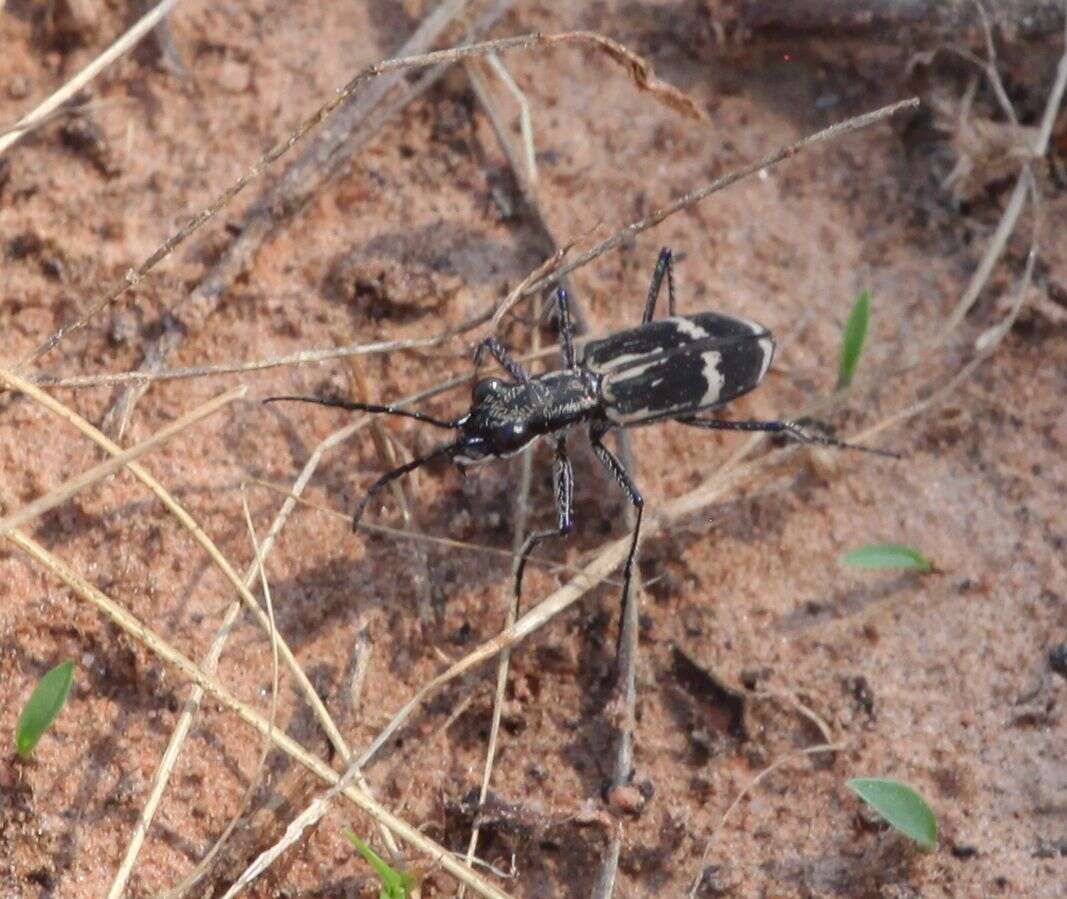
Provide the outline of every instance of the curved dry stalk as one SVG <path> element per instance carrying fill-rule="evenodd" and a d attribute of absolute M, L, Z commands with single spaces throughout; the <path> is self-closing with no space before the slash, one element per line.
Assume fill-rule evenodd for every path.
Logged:
<path fill-rule="evenodd" d="M 366 355 L 386 354 L 398 351 L 438 347 L 462 333 L 474 328 L 488 320 L 489 315 L 481 315 L 456 329 L 432 337 L 367 343 L 358 343 L 300 352 L 240 363 L 221 363 L 150 372 L 139 370 L 67 377 L 45 374 L 36 375 L 26 379 L 42 387 L 72 389 L 129 384 L 148 384 L 157 382 L 256 372 L 287 366 L 299 366 Z"/>
<path fill-rule="evenodd" d="M 512 95 L 519 107 L 520 132 L 522 136 L 526 179 L 531 189 L 536 190 L 539 178 L 533 138 L 532 117 L 529 103 L 524 93 L 518 86 L 497 54 L 489 54 L 485 61 Z"/>
<path fill-rule="evenodd" d="M 792 691 L 786 690 L 763 690 L 749 694 L 752 698 L 777 701 L 789 707 L 816 727 L 826 744 L 835 743 L 833 731 L 823 718 L 800 699 L 798 695 Z"/>
<path fill-rule="evenodd" d="M 41 387 L 77 389 L 90 387 L 189 379 L 255 372 L 279 367 L 296 366 L 356 356 L 386 354 L 398 351 L 439 346 L 456 336 L 494 319 L 489 312 L 479 315 L 455 330 L 431 337 L 324 348 L 240 363 L 225 363 L 188 367 L 152 372 L 140 370 L 63 378 L 55 375 L 40 375 L 27 377 L 26 381 Z M 529 361 L 557 353 L 560 347 L 553 345 L 540 350 L 537 354 L 518 357 L 520 361 Z M 450 384 L 450 388 L 467 382 L 475 377 L 474 372 Z M 538 268 L 538 273 L 555 261 L 554 257 Z M 576 347 L 591 338 L 579 338 L 575 340 Z M 499 308 L 506 312 L 509 307 L 506 300 Z"/>
<path fill-rule="evenodd" d="M 187 657 L 74 571 L 40 544 L 18 531 L 11 531 L 5 537 L 69 587 L 80 597 L 91 604 L 117 626 L 238 716 L 258 732 L 269 736 L 275 746 L 327 783 L 336 785 L 340 776 L 322 760 L 306 751 L 302 746 L 283 732 L 273 728 L 265 718 L 238 699 Z M 345 797 L 372 818 L 388 827 L 401 840 L 416 849 L 480 895 L 492 899 L 508 899 L 505 894 L 417 829 L 396 816 L 361 789 L 349 784 L 342 790 Z"/>
<path fill-rule="evenodd" d="M 729 806 L 706 843 L 696 877 L 688 894 L 689 899 L 695 899 L 697 892 L 703 879 L 706 862 L 712 846 L 732 813 L 742 799 L 764 779 L 778 769 L 789 762 L 817 754 L 840 751 L 848 746 L 846 742 L 822 744 L 788 754 L 778 759 L 751 779 L 738 794 Z"/>

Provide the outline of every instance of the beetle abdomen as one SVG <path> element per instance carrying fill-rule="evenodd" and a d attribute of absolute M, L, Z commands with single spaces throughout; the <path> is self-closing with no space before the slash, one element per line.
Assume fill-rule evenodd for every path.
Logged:
<path fill-rule="evenodd" d="M 769 330 L 746 320 L 710 313 L 692 316 L 662 319 L 586 345 L 581 364 L 600 375 L 605 417 L 619 425 L 630 425 L 718 407 L 748 392 L 760 383 L 773 358 L 774 342 Z"/>

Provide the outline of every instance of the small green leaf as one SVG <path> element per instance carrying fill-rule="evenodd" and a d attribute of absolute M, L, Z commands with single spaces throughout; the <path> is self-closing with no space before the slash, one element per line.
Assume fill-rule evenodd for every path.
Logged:
<path fill-rule="evenodd" d="M 350 830 L 346 830 L 345 835 L 348 840 L 374 869 L 382 884 L 378 899 L 406 899 L 415 884 L 414 878 L 402 872 L 398 872 L 373 851 L 370 847 Z"/>
<path fill-rule="evenodd" d="M 923 572 L 929 572 L 934 570 L 933 564 L 915 549 L 897 544 L 870 544 L 842 554 L 839 558 L 840 564 L 859 568 L 899 570 Z"/>
<path fill-rule="evenodd" d="M 873 778 L 858 778 L 847 781 L 846 785 L 870 806 L 894 828 L 915 842 L 925 851 L 932 851 L 937 847 L 938 827 L 935 815 L 923 798 L 913 789 L 907 785 L 893 780 Z"/>
<path fill-rule="evenodd" d="M 23 761 L 28 760 L 40 739 L 52 724 L 67 700 L 73 679 L 74 665 L 73 661 L 66 661 L 53 668 L 42 677 L 29 698 L 21 714 L 16 727 L 15 736 L 17 754 Z"/>
<path fill-rule="evenodd" d="M 850 386 L 867 334 L 870 314 L 870 295 L 868 291 L 862 291 L 856 300 L 845 325 L 840 356 L 837 390 Z"/>

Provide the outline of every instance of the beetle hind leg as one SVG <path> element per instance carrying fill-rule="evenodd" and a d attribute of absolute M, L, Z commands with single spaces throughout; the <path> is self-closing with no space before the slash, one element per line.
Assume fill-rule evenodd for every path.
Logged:
<path fill-rule="evenodd" d="M 785 420 L 779 421 L 763 421 L 757 420 L 735 421 L 691 417 L 676 417 L 677 422 L 693 427 L 715 430 L 726 430 L 752 432 L 763 432 L 784 434 L 801 443 L 812 444 L 859 451 L 896 459 L 901 458 L 899 453 L 841 441 L 829 436 L 810 432 L 797 422 Z"/>
<path fill-rule="evenodd" d="M 557 515 L 557 528 L 529 534 L 524 542 L 519 554 L 515 569 L 514 591 L 516 606 L 521 598 L 522 582 L 526 564 L 530 555 L 539 544 L 554 537 L 564 537 L 571 532 L 573 525 L 573 471 L 565 447 L 564 441 L 560 440 L 556 446 L 553 468 L 553 484 Z"/>
<path fill-rule="evenodd" d="M 608 470 L 623 489 L 636 512 L 636 517 L 629 550 L 623 571 L 623 580 L 622 595 L 624 604 L 628 599 L 630 592 L 631 577 L 637 551 L 643 513 L 644 499 L 621 462 L 602 442 L 603 433 L 596 430 L 590 430 L 590 439 L 592 447 L 600 462 Z"/>

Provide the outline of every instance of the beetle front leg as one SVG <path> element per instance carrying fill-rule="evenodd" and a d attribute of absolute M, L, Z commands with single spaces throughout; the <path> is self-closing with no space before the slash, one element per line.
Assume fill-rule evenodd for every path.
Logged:
<path fill-rule="evenodd" d="M 602 442 L 604 432 L 598 429 L 591 429 L 589 434 L 592 447 L 598 458 L 613 476 L 623 489 L 636 511 L 636 518 L 629 551 L 623 571 L 623 585 L 622 594 L 624 602 L 628 600 L 631 580 L 631 575 L 636 555 L 643 514 L 644 501 L 639 491 L 621 462 Z"/>
<path fill-rule="evenodd" d="M 520 551 L 515 574 L 515 589 L 516 603 L 521 599 L 522 580 L 526 564 L 531 553 L 538 544 L 553 537 L 562 537 L 568 535 L 573 527 L 573 473 L 570 461 L 566 453 L 565 444 L 562 438 L 556 445 L 553 469 L 553 480 L 557 517 L 557 527 L 553 530 L 535 532 L 528 535 Z"/>
<path fill-rule="evenodd" d="M 673 317 L 675 313 L 675 300 L 672 263 L 673 255 L 670 248 L 664 247 L 660 252 L 653 274 L 642 320 L 642 324 L 646 324 L 652 321 L 658 297 L 664 277 L 666 276 L 668 287 L 668 307 L 669 315 Z"/>
<path fill-rule="evenodd" d="M 513 380 L 522 383 L 529 381 L 529 376 L 523 366 L 514 360 L 504 346 L 492 336 L 486 338 L 478 345 L 474 357 L 474 368 L 479 368 L 486 352 L 490 353 Z"/>

